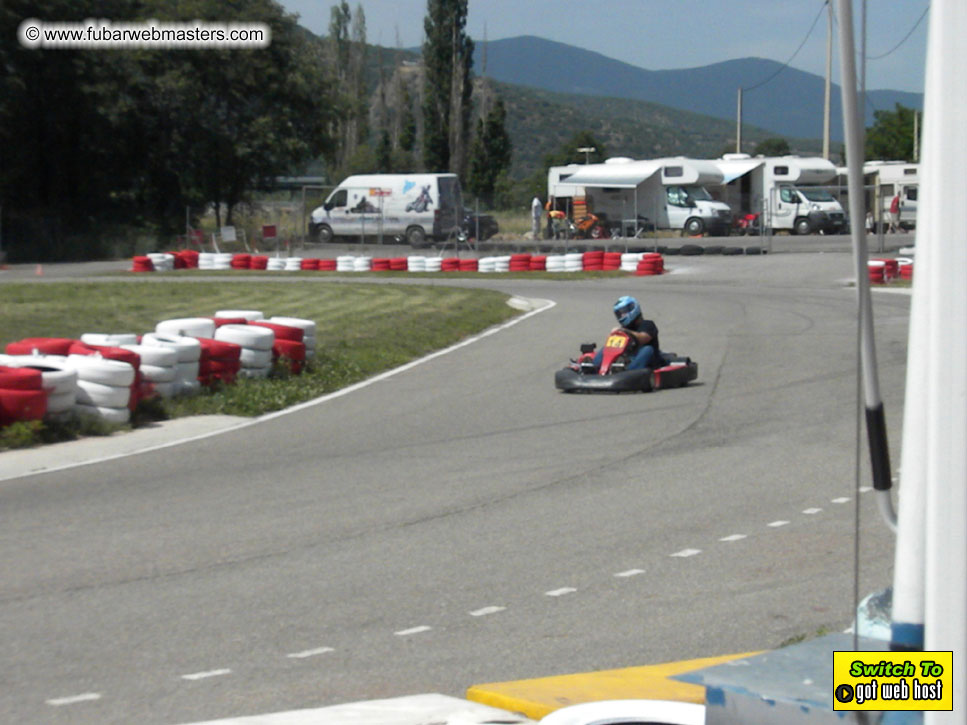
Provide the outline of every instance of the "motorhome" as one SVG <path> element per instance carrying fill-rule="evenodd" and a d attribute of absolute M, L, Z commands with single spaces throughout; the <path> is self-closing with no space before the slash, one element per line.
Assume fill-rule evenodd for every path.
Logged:
<path fill-rule="evenodd" d="M 874 211 L 874 217 L 877 223 L 886 222 L 891 203 L 895 195 L 899 194 L 899 226 L 904 229 L 912 229 L 916 227 L 917 206 L 919 186 L 919 164 L 900 161 L 866 161 L 863 166 L 864 176 L 864 183 L 867 188 L 867 208 Z"/>
<path fill-rule="evenodd" d="M 590 212 L 606 219 L 613 235 L 631 236 L 643 229 L 679 230 L 689 235 L 714 234 L 728 234 L 731 227 L 731 210 L 727 204 L 714 200 L 705 186 L 722 183 L 722 173 L 713 163 L 680 157 L 649 160 L 634 160 L 626 158 L 612 158 L 603 163 L 552 167 L 548 170 L 548 194 L 554 208 L 564 211 L 574 219 Z"/>
<path fill-rule="evenodd" d="M 788 230 L 796 234 L 829 233 L 845 233 L 847 226 L 846 214 L 840 202 L 823 186 L 836 180 L 836 167 L 828 160 L 815 157 L 786 156 L 782 157 L 752 157 L 746 154 L 728 154 L 714 162 L 723 174 L 723 184 L 713 190 L 716 197 L 729 204 L 739 216 L 759 215 L 758 222 L 763 228 L 773 230 Z"/>
<path fill-rule="evenodd" d="M 413 247 L 421 247 L 433 240 L 446 240 L 458 227 L 463 216 L 463 207 L 460 183 L 456 174 L 383 174 L 350 176 L 340 183 L 323 204 L 312 212 L 309 227 L 310 238 L 326 243 L 337 237 L 357 238 L 378 237 L 384 235 L 401 236 Z"/>

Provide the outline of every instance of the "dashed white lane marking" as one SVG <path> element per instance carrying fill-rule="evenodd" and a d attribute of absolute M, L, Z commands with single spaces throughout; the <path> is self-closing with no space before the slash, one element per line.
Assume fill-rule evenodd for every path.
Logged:
<path fill-rule="evenodd" d="M 425 632 L 430 631 L 433 627 L 422 625 L 402 630 L 393 633 L 397 636 L 406 636 Z"/>
<path fill-rule="evenodd" d="M 505 610 L 506 608 L 502 606 L 488 606 L 469 612 L 470 616 L 479 617 L 497 613 Z"/>
<path fill-rule="evenodd" d="M 83 694 L 46 700 L 46 704 L 53 706 L 64 706 L 84 702 L 100 700 L 101 696 L 99 693 L 83 693 Z"/>
<path fill-rule="evenodd" d="M 802 511 L 802 513 L 808 515 L 812 515 L 820 513 L 824 509 L 815 507 L 813 508 L 808 508 Z"/>
<path fill-rule="evenodd" d="M 777 520 L 779 521 L 774 521 L 768 524 L 769 527 L 777 528 L 786 525 L 787 525 L 791 522 L 783 520 Z"/>
<path fill-rule="evenodd" d="M 732 535 L 726 536 L 719 539 L 720 542 L 731 542 L 741 540 L 748 537 L 744 534 L 734 534 Z"/>
<path fill-rule="evenodd" d="M 685 558 L 694 556 L 702 552 L 698 549 L 687 548 L 672 554 L 669 556 L 676 557 Z"/>
<path fill-rule="evenodd" d="M 645 573 L 644 569 L 631 569 L 625 571 L 619 572 L 614 574 L 615 577 L 622 578 L 626 578 L 636 576 Z"/>
<path fill-rule="evenodd" d="M 318 648 L 292 653 L 285 655 L 289 658 L 306 658 L 316 656 L 334 651 L 334 648 L 330 647 L 321 647 Z"/>
<path fill-rule="evenodd" d="M 831 503 L 838 504 L 844 504 L 850 502 L 851 499 L 848 497 L 839 497 L 834 499 L 833 500 L 832 498 Z"/>
<path fill-rule="evenodd" d="M 219 669 L 182 675 L 182 679 L 194 681 L 231 674 L 232 670 L 227 668 Z"/>
<path fill-rule="evenodd" d="M 577 589 L 569 587 L 565 587 L 545 592 L 545 596 L 556 597 L 565 595 L 576 592 Z"/>

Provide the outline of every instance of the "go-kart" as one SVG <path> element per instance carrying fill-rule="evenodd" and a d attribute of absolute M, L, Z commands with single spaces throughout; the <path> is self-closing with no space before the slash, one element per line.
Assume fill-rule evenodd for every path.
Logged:
<path fill-rule="evenodd" d="M 633 338 L 624 330 L 616 329 L 610 334 L 604 345 L 600 367 L 596 369 L 594 363 L 595 352 L 597 347 L 595 343 L 585 343 L 580 346 L 581 355 L 569 365 L 555 373 L 555 387 L 564 392 L 643 392 L 683 386 L 696 379 L 698 374 L 698 364 L 689 358 L 666 352 L 661 353 L 663 365 L 659 368 L 627 369 L 634 352 Z"/>

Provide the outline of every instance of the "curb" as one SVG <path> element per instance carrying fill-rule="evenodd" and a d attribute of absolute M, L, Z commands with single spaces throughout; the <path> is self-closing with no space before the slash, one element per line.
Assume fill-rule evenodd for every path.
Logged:
<path fill-rule="evenodd" d="M 571 674 L 524 680 L 474 685 L 465 693 L 468 700 L 524 715 L 537 721 L 554 710 L 571 705 L 606 700 L 645 699 L 667 700 L 700 704 L 705 704 L 705 687 L 670 679 L 675 676 L 756 655 L 762 652 L 745 653 L 578 674 Z"/>

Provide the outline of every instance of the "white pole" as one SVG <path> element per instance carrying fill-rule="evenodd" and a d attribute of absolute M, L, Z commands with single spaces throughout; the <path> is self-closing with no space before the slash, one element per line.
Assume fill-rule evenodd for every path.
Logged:
<path fill-rule="evenodd" d="M 832 63 L 832 37 L 833 33 L 832 16 L 833 10 L 831 2 L 827 0 L 827 13 L 828 17 L 827 30 L 826 59 L 826 69 L 824 95 L 823 140 L 823 158 L 827 160 L 830 158 L 830 127 L 831 105 L 831 85 Z"/>
<path fill-rule="evenodd" d="M 928 650 L 953 650 L 953 712 L 926 712 L 925 723 L 962 723 L 967 706 L 967 498 L 967 310 L 967 230 L 962 224 L 950 229 L 948 220 L 967 213 L 967 181 L 962 168 L 967 159 L 967 131 L 962 123 L 967 107 L 967 43 L 967 4 L 960 0 L 934 0 L 931 4 L 927 51 L 921 182 L 923 213 L 918 215 L 917 266 L 922 253 L 931 259 L 919 290 L 929 289 L 935 300 L 929 313 L 926 375 L 927 429 L 924 646 Z"/>
<path fill-rule="evenodd" d="M 868 275 L 868 256 L 865 230 L 861 221 L 865 218 L 863 187 L 863 162 L 864 130 L 860 120 L 857 96 L 854 41 L 851 0 L 838 0 L 840 23 L 841 88 L 848 173 L 849 202 L 854 256 L 860 325 L 861 364 L 867 429 L 873 473 L 873 485 L 876 490 L 878 507 L 889 525 L 896 526 L 890 492 L 892 475 L 890 465 L 884 412 L 878 384 L 872 308 Z"/>

